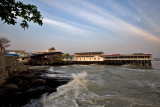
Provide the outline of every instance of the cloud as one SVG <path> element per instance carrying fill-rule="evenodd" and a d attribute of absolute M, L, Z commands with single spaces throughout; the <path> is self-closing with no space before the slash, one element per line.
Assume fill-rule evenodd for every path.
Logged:
<path fill-rule="evenodd" d="M 138 28 L 129 24 L 125 23 L 124 24 L 127 28 L 127 30 L 129 30 L 135 34 L 136 34 L 149 40 L 154 41 L 160 43 L 160 38 L 150 33 L 148 33 L 148 32 Z"/>
<path fill-rule="evenodd" d="M 138 22 L 142 21 L 141 20 L 141 18 L 136 16 L 133 18 Z"/>
<path fill-rule="evenodd" d="M 137 11 L 138 16 L 140 16 L 144 23 L 150 28 L 152 32 L 159 32 L 159 30 L 158 30 L 160 27 L 159 23 L 159 19 L 158 19 L 158 23 L 157 24 L 157 20 L 154 20 L 160 17 L 160 16 L 158 16 L 157 12 L 158 11 L 151 6 L 155 6 L 155 8 L 157 7 L 153 4 L 151 3 L 156 3 L 157 1 L 156 2 L 148 1 L 142 2 L 144 1 L 139 1 L 142 3 L 137 2 L 139 3 L 132 2 L 134 1 L 129 1 L 129 2 L 133 8 Z M 145 2 L 145 6 L 144 4 Z M 147 8 L 147 12 L 146 10 Z M 159 9 L 158 10 L 159 12 Z"/>
<path fill-rule="evenodd" d="M 121 35 L 122 36 L 137 36 L 142 37 L 151 41 L 159 42 L 160 40 L 157 36 L 146 31 L 145 30 L 135 26 L 115 16 L 111 13 L 107 11 L 104 8 L 96 6 L 95 5 L 85 1 L 75 1 L 79 3 L 75 3 L 74 1 L 70 0 L 66 2 L 67 1 L 61 1 L 55 0 L 55 2 L 50 1 L 48 2 L 47 3 L 52 6 L 57 8 L 69 14 L 86 21 L 89 23 L 93 24 L 95 28 L 98 26 L 97 30 L 98 29 L 102 29 L 111 31 Z M 53 22 L 52 23 L 69 29 L 74 29 L 80 31 L 82 31 L 78 28 L 75 28 L 68 25 L 69 24 Z M 136 20 L 139 21 L 142 19 L 140 17 L 136 17 Z M 118 11 L 122 11 L 122 8 L 121 10 Z M 75 30 L 71 30 L 73 31 Z M 119 36 L 118 34 L 117 36 Z"/>
<path fill-rule="evenodd" d="M 0 37 L 8 37 L 10 35 L 6 34 L 0 34 Z"/>
<path fill-rule="evenodd" d="M 50 24 L 54 27 L 60 27 L 61 31 L 72 33 L 78 33 L 82 36 L 86 36 L 90 34 L 91 34 L 91 32 L 84 29 L 82 29 L 68 23 L 58 21 L 51 19 L 50 19 L 45 18 L 43 19 L 44 23 Z"/>

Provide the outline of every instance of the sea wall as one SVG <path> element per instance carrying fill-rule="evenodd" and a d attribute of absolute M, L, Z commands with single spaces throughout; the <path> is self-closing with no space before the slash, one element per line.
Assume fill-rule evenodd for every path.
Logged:
<path fill-rule="evenodd" d="M 16 56 L 11 56 L 9 55 L 5 57 L 6 65 L 6 69 L 10 75 L 11 74 L 12 74 L 13 71 L 19 71 L 20 72 L 25 71 L 30 67 L 26 65 L 24 65 L 24 64 L 19 62 L 18 58 L 20 57 Z"/>
<path fill-rule="evenodd" d="M 5 59 L 5 55 L 2 53 L 0 53 L 0 85 L 2 85 L 8 77 L 8 71 L 6 69 Z"/>
<path fill-rule="evenodd" d="M 20 72 L 28 70 L 28 68 L 31 66 L 27 65 L 23 65 L 25 64 L 19 62 L 18 57 L 19 56 L 6 56 L 2 53 L 0 53 L 0 87 L 10 75 L 12 75 L 13 72 L 16 71 Z"/>

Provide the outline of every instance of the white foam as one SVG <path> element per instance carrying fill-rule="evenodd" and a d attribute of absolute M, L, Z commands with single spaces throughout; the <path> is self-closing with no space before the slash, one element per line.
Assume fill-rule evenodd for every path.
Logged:
<path fill-rule="evenodd" d="M 54 71 L 53 67 L 49 67 L 51 68 L 47 69 L 48 71 L 53 72 L 54 72 Z"/>
<path fill-rule="evenodd" d="M 48 96 L 44 96 L 42 99 L 42 103 L 44 107 L 72 107 L 87 106 L 102 107 L 104 107 L 96 104 L 96 100 L 99 96 L 89 91 L 86 86 L 86 82 L 85 77 L 87 77 L 87 73 L 85 72 L 81 72 L 83 73 L 73 74 L 72 73 L 73 81 L 70 82 L 66 85 L 61 86 L 57 88 L 57 92 L 55 93 L 53 93 Z"/>

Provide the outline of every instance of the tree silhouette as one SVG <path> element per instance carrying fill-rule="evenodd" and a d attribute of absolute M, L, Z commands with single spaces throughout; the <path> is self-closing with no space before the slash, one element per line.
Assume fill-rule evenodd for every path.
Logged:
<path fill-rule="evenodd" d="M 7 40 L 9 39 L 2 37 L 4 38 L 0 38 L 0 46 L 1 46 L 5 48 L 9 47 L 10 45 L 10 40 Z"/>
<path fill-rule="evenodd" d="M 28 5 L 21 3 L 23 2 L 18 1 L 17 3 L 15 0 L 0 0 L 0 13 L 1 21 L 4 21 L 4 23 L 15 25 L 17 23 L 16 19 L 18 18 L 16 17 L 20 17 L 22 18 L 22 22 L 20 23 L 20 27 L 21 25 L 23 29 L 24 27 L 24 29 L 29 27 L 28 22 L 33 21 L 35 23 L 37 23 L 42 26 L 43 22 L 42 21 L 43 18 L 35 5 L 27 4 Z"/>

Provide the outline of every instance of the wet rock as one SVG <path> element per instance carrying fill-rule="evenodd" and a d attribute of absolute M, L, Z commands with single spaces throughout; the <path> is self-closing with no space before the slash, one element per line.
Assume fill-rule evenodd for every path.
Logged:
<path fill-rule="evenodd" d="M 47 80 L 41 79 L 36 79 L 32 81 L 32 85 L 36 86 L 41 85 L 42 85 L 47 82 L 45 81 Z"/>
<path fill-rule="evenodd" d="M 8 79 L 4 85 L 0 87 L 0 107 L 7 107 L 11 106 L 15 107 L 19 107 L 26 104 L 31 99 L 36 99 L 41 97 L 41 95 L 48 93 L 56 92 L 58 86 L 63 85 L 67 83 L 71 80 L 71 78 L 59 77 L 54 77 L 56 78 L 50 77 L 48 77 L 44 74 L 48 73 L 46 74 L 50 73 L 44 70 L 32 70 L 30 71 L 23 72 L 19 73 L 15 72 L 14 71 L 15 75 L 13 75 Z"/>
<path fill-rule="evenodd" d="M 9 89 L 1 88 L 0 89 L 0 96 L 3 96 L 7 94 L 8 90 Z"/>
<path fill-rule="evenodd" d="M 19 87 L 15 84 L 9 83 L 11 84 L 5 84 L 4 87 L 8 89 L 19 89 Z"/>
<path fill-rule="evenodd" d="M 30 89 L 26 91 L 26 93 L 30 93 L 40 91 L 45 90 L 47 88 L 44 86 L 38 86 L 40 87 L 30 88 Z"/>
<path fill-rule="evenodd" d="M 25 88 L 23 87 L 28 87 L 30 85 L 29 81 L 25 80 L 24 79 L 21 83 L 20 85 L 19 83 L 19 86 Z"/>

